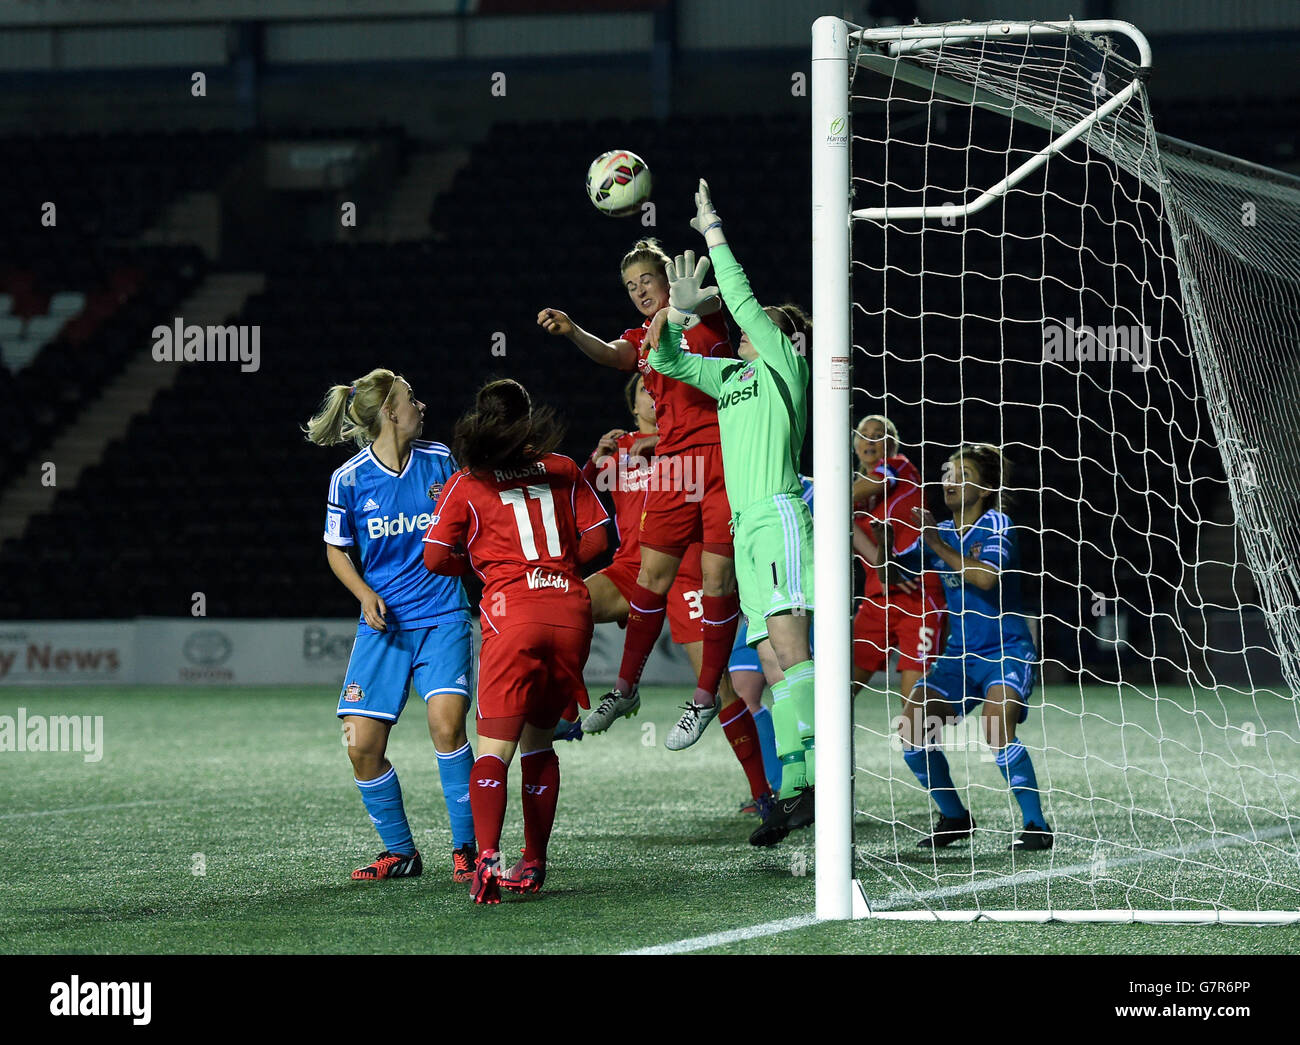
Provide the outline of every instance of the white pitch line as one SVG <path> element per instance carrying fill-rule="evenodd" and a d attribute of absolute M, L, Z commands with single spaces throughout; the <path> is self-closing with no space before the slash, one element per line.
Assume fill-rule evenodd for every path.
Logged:
<path fill-rule="evenodd" d="M 704 935 L 671 943 L 622 952 L 626 955 L 666 955 L 687 953 L 725 945 L 730 943 L 753 939 L 802 928 L 817 922 L 817 916 L 811 914 L 797 916 L 743 928 Z"/>
<path fill-rule="evenodd" d="M 162 800 L 143 800 L 123 803 L 92 805 L 59 809 L 6 814 L 0 814 L 0 820 L 60 815 L 73 813 L 130 808 L 144 806 L 177 803 L 184 799 L 166 799 Z"/>
<path fill-rule="evenodd" d="M 916 906 L 923 901 L 1031 884 L 1060 877 L 1091 873 L 1093 861 L 1040 870 L 1024 871 L 1008 877 L 933 889 L 922 892 L 899 892 L 871 905 L 873 910 L 888 910 L 903 906 Z M 626 955 L 667 955 L 688 953 L 799 929 L 819 922 L 813 913 L 727 931 L 689 938 L 672 943 L 622 952 Z M 1211 849 L 1249 843 L 1290 834 L 1293 829 L 1285 824 L 1256 833 L 1253 838 L 1208 839 L 1188 845 L 1150 851 L 1131 857 L 1106 860 L 1106 869 L 1128 866 L 1170 856 L 1185 856 Z"/>

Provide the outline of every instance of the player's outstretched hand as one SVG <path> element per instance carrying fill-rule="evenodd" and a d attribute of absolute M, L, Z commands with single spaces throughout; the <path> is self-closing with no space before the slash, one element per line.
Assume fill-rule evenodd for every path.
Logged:
<path fill-rule="evenodd" d="M 387 609 L 383 599 L 374 590 L 369 590 L 361 600 L 362 614 L 367 624 L 375 630 L 381 632 L 386 631 L 386 624 L 385 620 Z"/>
<path fill-rule="evenodd" d="M 704 236 L 709 247 L 717 246 L 726 242 L 721 226 L 721 220 L 713 205 L 707 181 L 701 178 L 695 195 L 696 215 L 690 222 L 691 226 Z"/>
<path fill-rule="evenodd" d="M 938 537 L 935 519 L 933 515 L 928 509 L 919 506 L 913 508 L 913 515 L 916 525 L 921 532 L 922 539 L 929 543 L 933 543 Z"/>
<path fill-rule="evenodd" d="M 617 440 L 626 434 L 625 430 L 619 429 L 613 429 L 600 437 L 596 449 L 592 455 L 592 459 L 598 466 L 606 458 L 617 451 Z"/>
<path fill-rule="evenodd" d="M 689 326 L 691 318 L 698 321 L 698 312 L 702 304 L 718 297 L 719 292 L 716 286 L 706 287 L 702 285 L 711 265 L 709 257 L 702 257 L 697 262 L 695 252 L 689 250 L 671 261 L 667 268 L 670 306 L 668 320 L 683 327 Z"/>
<path fill-rule="evenodd" d="M 549 334 L 568 337 L 574 331 L 574 324 L 566 313 L 557 309 L 545 308 L 538 313 L 537 323 Z"/>

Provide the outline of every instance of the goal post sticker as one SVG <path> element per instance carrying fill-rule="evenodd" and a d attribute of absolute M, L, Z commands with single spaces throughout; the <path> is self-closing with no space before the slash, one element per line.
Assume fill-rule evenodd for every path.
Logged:
<path fill-rule="evenodd" d="M 831 118 L 825 143 L 829 146 L 847 147 L 848 139 L 848 115 L 845 113 Z"/>
<path fill-rule="evenodd" d="M 832 390 L 847 390 L 850 386 L 850 359 L 846 356 L 832 356 L 830 362 L 830 386 Z"/>

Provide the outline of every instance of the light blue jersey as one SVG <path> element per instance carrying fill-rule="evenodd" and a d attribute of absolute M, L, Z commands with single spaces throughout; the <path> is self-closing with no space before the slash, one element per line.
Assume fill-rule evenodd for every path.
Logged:
<path fill-rule="evenodd" d="M 924 569 L 936 572 L 944 586 L 947 602 L 949 633 L 944 655 L 1001 653 L 1009 648 L 1033 650 L 1033 642 L 1024 616 L 1020 580 L 1016 567 L 1019 563 L 1018 544 L 1014 526 L 1004 513 L 991 508 L 961 535 L 951 520 L 942 521 L 937 527 L 942 540 L 965 556 L 988 563 L 999 570 L 998 584 L 987 591 L 963 582 L 961 572 L 952 569 L 919 538 L 896 558 L 902 570 L 916 576 Z"/>
<path fill-rule="evenodd" d="M 335 547 L 357 546 L 366 583 L 385 601 L 388 633 L 469 619 L 469 605 L 460 579 L 431 573 L 423 563 L 423 536 L 431 522 L 442 484 L 459 470 L 447 446 L 437 442 L 417 440 L 412 443 L 409 460 L 400 475 L 378 462 L 369 446 L 335 471 L 330 481 L 324 540 Z M 361 617 L 358 626 L 358 635 L 376 633 Z"/>

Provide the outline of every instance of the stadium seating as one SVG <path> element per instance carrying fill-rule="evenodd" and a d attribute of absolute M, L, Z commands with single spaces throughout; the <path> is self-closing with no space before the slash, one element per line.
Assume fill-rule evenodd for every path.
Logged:
<path fill-rule="evenodd" d="M 627 423 L 622 374 L 593 365 L 566 341 L 545 335 L 534 322 L 541 307 L 563 308 L 587 329 L 611 338 L 638 321 L 619 281 L 618 261 L 640 235 L 659 235 L 671 252 L 700 246 L 687 226 L 697 177 L 707 176 L 734 247 L 761 301 L 811 303 L 808 124 L 799 117 L 701 119 L 498 123 L 473 149 L 470 162 L 431 209 L 432 239 L 392 245 L 313 243 L 284 248 L 268 259 L 266 287 L 234 322 L 261 326 L 262 362 L 256 375 L 225 364 L 189 368 L 45 517 L 33 520 L 24 540 L 0 549 L 0 571 L 21 581 L 8 590 L 41 590 L 39 607 L 0 592 L 0 618 L 37 614 L 53 617 L 185 615 L 192 591 L 205 591 L 211 616 L 349 616 L 356 606 L 325 566 L 320 541 L 327 478 L 352 451 L 311 447 L 299 431 L 328 388 L 385 365 L 405 374 L 428 407 L 424 437 L 446 441 L 484 379 L 510 374 L 557 408 L 569 426 L 564 451 L 581 458 L 604 430 Z M 1078 294 L 1054 297 L 1043 270 L 1078 275 L 1079 260 L 1108 228 L 1075 228 L 1050 242 L 1029 226 L 1022 239 L 1003 237 L 991 222 L 963 237 L 863 229 L 855 235 L 856 413 L 887 405 L 918 463 L 934 483 L 951 448 L 964 440 L 998 441 L 1017 465 L 1015 519 L 1038 534 L 1023 547 L 1029 600 L 1051 619 L 1077 620 L 1093 580 L 1152 612 L 1169 608 L 1183 533 L 1176 510 L 1152 511 L 1177 495 L 1172 474 L 1125 468 L 1125 447 L 1163 444 L 1165 457 L 1214 473 L 1214 454 L 1146 420 L 1143 375 L 1117 370 L 1105 382 L 1042 377 L 1042 315 L 1077 316 Z M 0 369 L 0 407 L 18 423 L 19 460 L 102 383 L 198 271 L 193 254 L 88 254 L 30 255 L 31 280 L 0 278 L 0 344 L 5 316 L 66 315 L 75 300 L 51 292 L 85 294 L 85 306 L 17 378 Z M 632 146 L 649 161 L 656 180 L 653 217 L 612 220 L 599 216 L 583 197 L 586 160 L 617 143 Z M 1005 288 L 1007 323 L 957 322 L 967 295 Z M 139 289 L 93 331 L 76 326 L 97 306 L 96 289 L 127 278 Z M 200 157 L 183 147 L 162 183 L 171 192 L 203 175 Z M 140 172 L 127 214 L 108 223 L 139 231 L 153 205 Z M 923 248 L 927 270 L 987 273 L 928 282 L 924 304 L 906 273 L 918 269 Z M 929 180 L 961 188 L 970 176 L 956 148 Z M 1063 195 L 1081 189 L 1080 170 L 1056 163 L 1048 176 Z M 1190 398 L 1196 379 L 1186 358 L 1164 364 Z M 889 160 L 900 183 L 920 157 L 899 148 Z M 1112 565 L 1117 540 L 1139 568 L 1117 577 Z M 881 298 L 886 247 L 890 272 L 888 311 L 871 311 Z M 133 157 L 137 142 L 114 144 L 114 156 Z M 60 570 L 61 557 L 80 564 L 75 579 Z M 1050 560 L 1053 576 L 1040 587 L 1035 575 Z M 34 286 L 47 297 L 32 307 Z M 864 198 L 879 186 L 858 184 Z"/>

